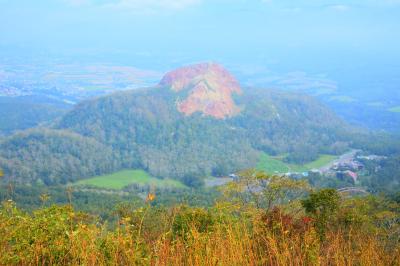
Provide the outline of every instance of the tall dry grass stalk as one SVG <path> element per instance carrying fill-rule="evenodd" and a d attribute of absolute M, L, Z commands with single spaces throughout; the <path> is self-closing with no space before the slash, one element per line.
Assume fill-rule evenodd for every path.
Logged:
<path fill-rule="evenodd" d="M 54 207 L 38 211 L 32 215 L 22 213 L 13 207 L 2 207 L 0 211 L 0 265 L 207 265 L 368 265 L 400 265 L 400 250 L 398 246 L 389 245 L 383 241 L 381 237 L 372 233 L 328 231 L 325 241 L 321 241 L 312 225 L 301 221 L 291 222 L 285 215 L 277 216 L 272 219 L 264 219 L 261 213 L 255 212 L 245 217 L 216 214 L 217 218 L 206 230 L 198 223 L 201 212 L 189 209 L 189 213 L 195 213 L 197 218 L 186 223 L 182 232 L 176 231 L 174 225 L 179 221 L 178 216 L 184 214 L 179 210 L 157 216 L 148 214 L 143 220 L 143 225 L 139 231 L 134 218 L 124 217 L 115 230 L 110 231 L 105 228 L 82 218 L 70 208 Z"/>

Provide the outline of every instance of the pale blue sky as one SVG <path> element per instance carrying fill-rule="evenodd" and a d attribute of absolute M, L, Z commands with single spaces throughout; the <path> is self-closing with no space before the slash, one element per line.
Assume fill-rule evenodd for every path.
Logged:
<path fill-rule="evenodd" d="M 21 46 L 27 49 L 40 49 L 56 51 L 126 52 L 144 54 L 180 54 L 189 57 L 203 57 L 207 59 L 215 57 L 243 57 L 315 51 L 357 51 L 374 54 L 381 53 L 397 53 L 400 46 L 400 0 L 352 0 L 348 1 L 294 0 L 115 0 L 0 0 L 0 45 Z"/>
<path fill-rule="evenodd" d="M 0 0 L 0 64 L 14 56 L 18 63 L 33 60 L 35 65 L 42 66 L 43 59 L 57 63 L 106 63 L 133 66 L 162 72 L 190 63 L 202 61 L 217 61 L 227 66 L 243 83 L 270 86 L 266 81 L 276 76 L 285 77 L 291 73 L 303 72 L 313 79 L 329 79 L 339 91 L 358 97 L 363 96 L 375 99 L 385 98 L 396 102 L 400 100 L 399 78 L 400 64 L 400 0 L 207 0 Z"/>

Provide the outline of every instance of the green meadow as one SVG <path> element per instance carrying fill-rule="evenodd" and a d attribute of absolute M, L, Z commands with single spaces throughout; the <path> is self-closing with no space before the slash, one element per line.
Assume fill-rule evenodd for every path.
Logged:
<path fill-rule="evenodd" d="M 271 156 L 263 152 L 260 157 L 259 161 L 256 167 L 259 170 L 264 171 L 268 173 L 275 173 L 298 172 L 303 172 L 308 170 L 321 168 L 337 158 L 337 156 L 329 155 L 320 155 L 318 159 L 312 162 L 302 165 L 293 164 L 285 163 L 282 156 Z"/>
<path fill-rule="evenodd" d="M 290 171 L 289 165 L 285 163 L 279 158 L 271 156 L 265 153 L 262 153 L 259 159 L 259 161 L 256 167 L 259 170 L 264 171 L 268 173 L 285 173 Z"/>
<path fill-rule="evenodd" d="M 146 172 L 142 170 L 123 170 L 108 175 L 98 176 L 87 179 L 82 180 L 76 183 L 78 185 L 88 185 L 98 187 L 98 188 L 115 189 L 119 190 L 129 185 L 135 184 L 140 185 L 148 185 L 153 186 L 157 188 L 186 188 L 186 186 L 180 182 L 175 180 L 169 179 L 161 179 L 155 178 L 151 176 Z"/>

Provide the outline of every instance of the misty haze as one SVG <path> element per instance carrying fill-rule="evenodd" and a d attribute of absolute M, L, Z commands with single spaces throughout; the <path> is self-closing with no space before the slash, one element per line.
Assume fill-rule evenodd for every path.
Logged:
<path fill-rule="evenodd" d="M 0 0 L 0 265 L 400 265 L 400 0 L 350 0 L 346 1 L 266 0 Z"/>

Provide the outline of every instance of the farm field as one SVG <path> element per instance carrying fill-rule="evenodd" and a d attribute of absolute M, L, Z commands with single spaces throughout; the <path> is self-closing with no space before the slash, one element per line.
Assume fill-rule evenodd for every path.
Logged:
<path fill-rule="evenodd" d="M 271 156 L 265 153 L 263 153 L 260 157 L 259 161 L 256 167 L 259 171 L 260 170 L 264 171 L 268 173 L 275 173 L 298 172 L 303 172 L 308 170 L 321 168 L 337 158 L 337 156 L 329 155 L 322 155 L 316 160 L 312 162 L 308 163 L 304 165 L 290 164 L 284 162 L 282 156 Z"/>
<path fill-rule="evenodd" d="M 76 183 L 78 185 L 89 185 L 101 188 L 111 189 L 115 189 L 119 190 L 129 185 L 135 184 L 142 185 L 150 185 L 154 186 L 158 188 L 186 188 L 186 186 L 180 182 L 175 180 L 169 179 L 159 179 L 151 176 L 146 172 L 142 170 L 123 170 L 121 171 L 107 175 L 93 177 L 91 178 L 82 180 Z"/>
<path fill-rule="evenodd" d="M 388 110 L 391 112 L 400 113 L 400 106 L 395 107 L 391 108 Z"/>

